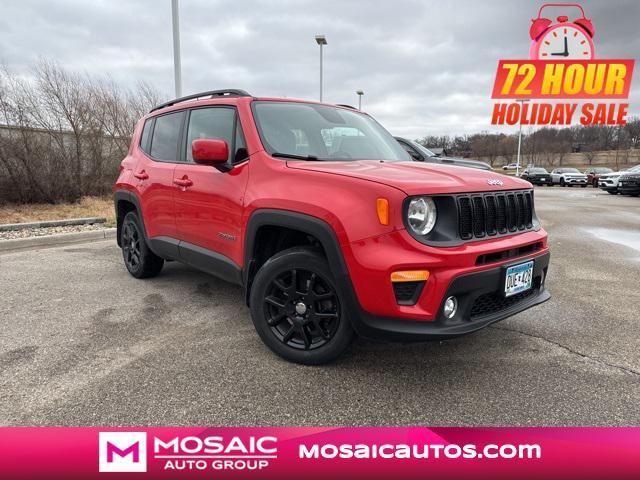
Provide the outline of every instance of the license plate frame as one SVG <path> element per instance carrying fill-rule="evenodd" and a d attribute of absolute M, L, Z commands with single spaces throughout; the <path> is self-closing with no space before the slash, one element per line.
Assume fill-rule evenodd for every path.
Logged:
<path fill-rule="evenodd" d="M 532 259 L 529 261 L 509 266 L 505 268 L 503 286 L 503 295 L 507 298 L 527 291 L 531 289 L 533 285 L 533 275 L 535 263 Z"/>

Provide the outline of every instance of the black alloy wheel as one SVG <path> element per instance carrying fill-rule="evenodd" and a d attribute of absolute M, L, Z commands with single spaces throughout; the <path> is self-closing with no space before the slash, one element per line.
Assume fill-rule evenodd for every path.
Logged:
<path fill-rule="evenodd" d="M 338 297 L 331 284 L 318 273 L 304 268 L 294 268 L 274 278 L 266 290 L 263 300 L 264 314 L 267 324 L 275 337 L 284 344 L 292 348 L 306 350 L 311 350 L 321 347 L 331 340 L 338 329 L 340 318 L 340 309 Z"/>
<path fill-rule="evenodd" d="M 139 231 L 135 222 L 130 221 L 123 224 L 122 241 L 123 256 L 127 268 L 131 271 L 136 271 L 140 268 L 141 258 L 141 236 Z"/>
<path fill-rule="evenodd" d="M 140 279 L 153 277 L 159 274 L 163 267 L 164 259 L 154 254 L 147 245 L 141 224 L 136 212 L 132 211 L 127 213 L 122 222 L 119 239 L 125 265 L 130 274 L 135 277 Z"/>
<path fill-rule="evenodd" d="M 275 353 L 288 361 L 308 365 L 318 365 L 333 361 L 345 352 L 354 338 L 354 333 L 346 306 L 345 294 L 339 290 L 335 277 L 323 252 L 313 246 L 297 246 L 277 253 L 267 260 L 259 269 L 250 285 L 249 303 L 252 321 L 262 341 Z"/>

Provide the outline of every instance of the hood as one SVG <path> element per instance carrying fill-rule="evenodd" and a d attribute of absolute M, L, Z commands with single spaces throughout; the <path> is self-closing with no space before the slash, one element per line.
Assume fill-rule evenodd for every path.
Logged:
<path fill-rule="evenodd" d="M 331 162 L 319 161 L 288 161 L 287 165 L 291 168 L 357 178 L 384 184 L 400 189 L 408 195 L 456 193 L 507 190 L 532 188 L 530 183 L 521 179 L 479 169 L 419 162 L 385 162 L 377 160 L 360 160 Z M 488 183 L 495 180 L 503 181 L 503 185 L 493 185 Z"/>
<path fill-rule="evenodd" d="M 620 177 L 637 179 L 640 178 L 640 172 L 626 172 L 620 174 Z"/>
<path fill-rule="evenodd" d="M 566 177 L 586 177 L 586 174 L 580 173 L 564 173 L 560 175 L 564 175 Z"/>

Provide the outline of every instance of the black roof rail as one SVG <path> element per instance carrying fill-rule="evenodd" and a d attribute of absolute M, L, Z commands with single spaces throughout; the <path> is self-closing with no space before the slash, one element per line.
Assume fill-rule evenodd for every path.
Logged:
<path fill-rule="evenodd" d="M 350 105 L 346 104 L 336 104 L 337 106 L 347 108 L 354 110 L 358 110 L 356 108 Z"/>
<path fill-rule="evenodd" d="M 197 99 L 204 97 L 221 97 L 225 96 L 234 97 L 250 97 L 251 95 L 246 91 L 239 89 L 225 89 L 221 90 L 216 90 L 198 93 L 182 97 L 160 104 L 151 109 L 149 113 L 153 112 L 160 109 L 180 103 L 185 101 Z"/>

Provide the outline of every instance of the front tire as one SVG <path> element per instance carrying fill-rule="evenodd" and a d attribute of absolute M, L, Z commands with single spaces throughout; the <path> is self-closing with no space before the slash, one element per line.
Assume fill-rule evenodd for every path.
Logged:
<path fill-rule="evenodd" d="M 562 179 L 561 177 L 560 181 L 560 185 L 561 187 L 565 187 L 566 185 L 566 183 L 563 177 Z"/>
<path fill-rule="evenodd" d="M 354 335 L 351 325 L 347 317 L 343 299 L 338 289 L 326 259 L 318 251 L 305 247 L 296 247 L 278 253 L 265 262 L 255 276 L 250 293 L 250 307 L 252 319 L 257 332 L 265 344 L 275 353 L 289 361 L 309 365 L 323 364 L 332 361 L 342 354 L 350 344 Z"/>
<path fill-rule="evenodd" d="M 159 274 L 164 264 L 164 260 L 153 253 L 149 248 L 146 243 L 141 226 L 141 222 L 136 212 L 133 211 L 126 214 L 121 227 L 120 240 L 124 262 L 127 269 L 132 276 L 140 279 L 153 277 Z"/>

